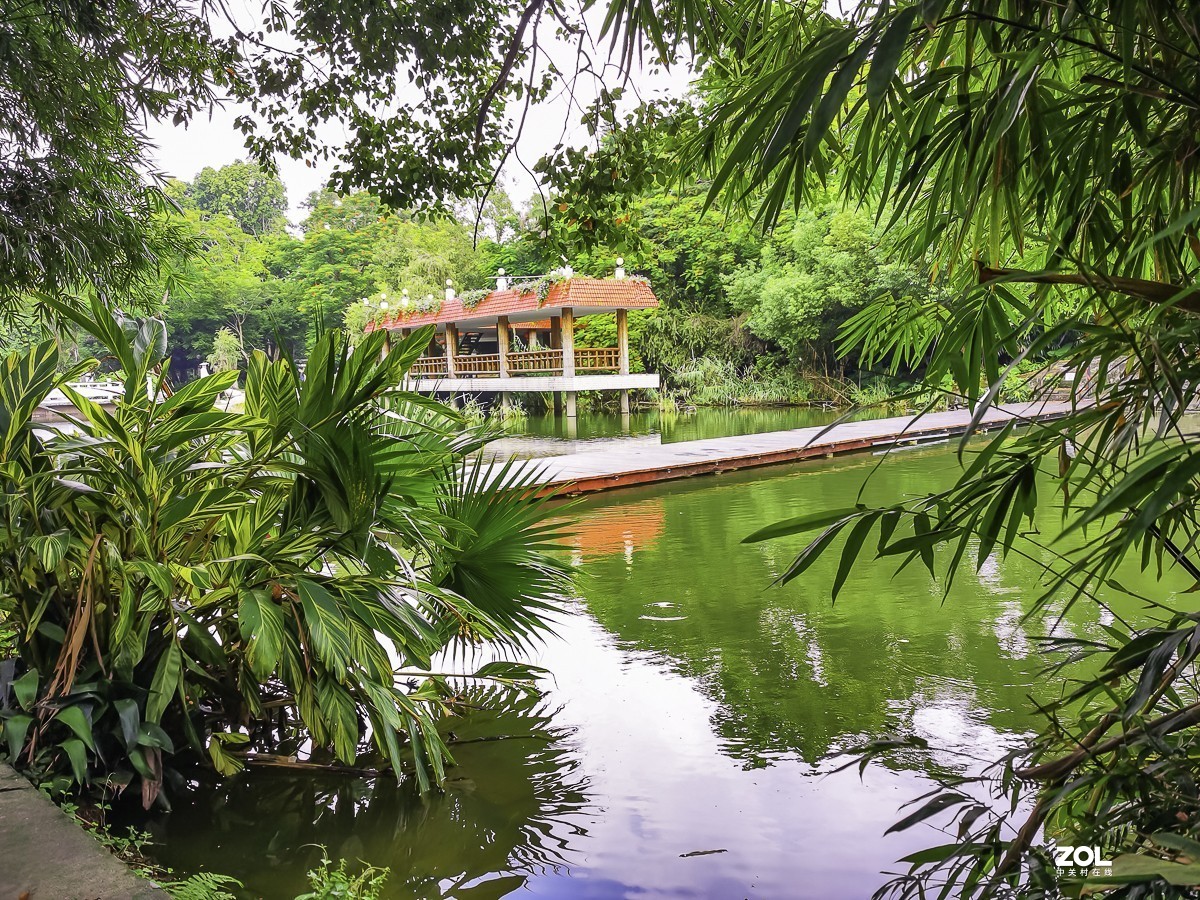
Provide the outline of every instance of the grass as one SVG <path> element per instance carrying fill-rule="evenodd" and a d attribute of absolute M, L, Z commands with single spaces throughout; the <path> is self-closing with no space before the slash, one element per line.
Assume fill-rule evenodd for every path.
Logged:
<path fill-rule="evenodd" d="M 702 356 L 690 362 L 674 372 L 671 379 L 675 389 L 669 394 L 677 406 L 800 405 L 823 399 L 817 396 L 811 382 L 792 370 L 779 368 L 771 370 L 757 368 L 743 372 L 731 362 Z"/>

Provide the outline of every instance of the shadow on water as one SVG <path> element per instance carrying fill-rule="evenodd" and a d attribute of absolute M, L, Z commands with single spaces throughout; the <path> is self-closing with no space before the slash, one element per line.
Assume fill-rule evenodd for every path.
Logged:
<path fill-rule="evenodd" d="M 484 709 L 455 720 L 453 753 L 458 763 L 441 794 L 421 797 L 408 779 L 299 775 L 263 771 L 245 773 L 225 783 L 199 785 L 188 797 L 176 799 L 174 811 L 149 822 L 160 861 L 183 872 L 216 871 L 238 877 L 252 896 L 291 898 L 307 890 L 306 871 L 318 862 L 322 844 L 333 859 L 363 860 L 389 869 L 384 896 L 420 898 L 486 898 L 502 896 L 522 886 L 528 878 L 552 874 L 570 862 L 572 837 L 580 833 L 579 815 L 586 806 L 586 780 L 567 744 L 568 734 L 553 724 L 553 715 L 542 702 L 511 697 L 503 710 Z"/>
<path fill-rule="evenodd" d="M 798 538 L 743 545 L 740 539 L 764 523 L 856 502 L 882 502 L 937 489 L 960 471 L 952 450 L 944 447 L 898 452 L 859 494 L 875 459 L 863 455 L 599 494 L 573 508 L 578 533 L 568 551 L 578 570 L 577 597 L 533 661 L 551 670 L 544 705 L 475 714 L 451 724 L 461 740 L 504 734 L 538 738 L 460 744 L 446 794 L 421 799 L 408 786 L 348 779 L 239 778 L 223 789 L 201 788 L 153 825 L 163 861 L 184 871 L 204 868 L 234 874 L 268 899 L 294 897 L 320 842 L 332 853 L 391 867 L 388 897 L 496 897 L 519 890 L 521 896 L 579 898 L 867 897 L 902 856 L 945 840 L 925 827 L 885 836 L 901 805 L 930 789 L 930 772 L 977 770 L 1035 726 L 1029 695 L 1047 699 L 1056 686 L 1038 683 L 1040 633 L 1099 638 L 1114 615 L 1082 602 L 1056 620 L 1024 620 L 1041 590 L 1042 567 L 1051 557 L 972 560 L 950 592 L 918 566 L 896 573 L 894 562 L 862 565 L 851 574 L 836 604 L 828 599 L 838 554 L 821 559 L 801 580 L 771 587 L 804 541 Z M 838 772 L 830 755 L 872 737 L 923 736 L 931 746 L 858 771 Z M 1113 599 L 1115 615 L 1146 621 L 1138 601 Z M 1056 534 L 1057 518 L 1050 510 L 1034 524 L 1048 538 Z M 1136 573 L 1125 570 L 1119 579 L 1137 585 Z M 1156 596 L 1170 600 L 1168 580 Z"/>

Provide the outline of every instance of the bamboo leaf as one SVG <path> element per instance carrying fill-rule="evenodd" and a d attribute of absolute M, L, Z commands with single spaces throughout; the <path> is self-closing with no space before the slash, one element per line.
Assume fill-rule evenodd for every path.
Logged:
<path fill-rule="evenodd" d="M 857 506 L 814 513 L 783 520 L 755 531 L 742 539 L 741 543 L 752 543 L 822 529 L 843 519 L 854 516 L 866 507 Z"/>
<path fill-rule="evenodd" d="M 917 6 L 913 5 L 898 11 L 876 46 L 873 54 L 865 89 L 868 100 L 872 105 L 877 105 L 883 98 L 895 75 L 918 10 Z"/>

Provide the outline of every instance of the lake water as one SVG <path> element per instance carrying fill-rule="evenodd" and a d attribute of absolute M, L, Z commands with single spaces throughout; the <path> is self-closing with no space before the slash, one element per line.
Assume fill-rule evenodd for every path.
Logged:
<path fill-rule="evenodd" d="M 881 884 L 900 856 L 946 840 L 930 827 L 884 836 L 903 804 L 931 788 L 928 771 L 974 771 L 1031 729 L 1028 694 L 1046 695 L 1035 640 L 1050 624 L 1021 621 L 1039 592 L 1036 562 L 987 559 L 976 574 L 965 571 L 945 602 L 939 585 L 917 566 L 893 576 L 894 563 L 864 566 L 853 573 L 835 605 L 828 596 L 838 559 L 831 555 L 785 588 L 771 585 L 802 542 L 786 539 L 748 546 L 740 539 L 766 522 L 852 502 L 878 459 L 870 455 L 818 461 L 596 495 L 573 509 L 578 531 L 570 552 L 578 573 L 575 597 L 534 660 L 554 672 L 541 699 L 453 722 L 457 766 L 444 794 L 420 798 L 409 784 L 348 778 L 247 777 L 176 800 L 176 811 L 152 822 L 160 860 L 185 872 L 202 868 L 236 875 L 257 896 L 287 899 L 302 891 L 319 843 L 333 854 L 389 867 L 388 897 L 693 898 L 865 898 Z M 865 499 L 881 501 L 935 489 L 958 472 L 954 452 L 942 446 L 895 453 L 872 478 Z M 919 735 L 931 746 L 867 768 L 836 773 L 838 751 L 888 735 Z M 1060 633 L 1098 637 L 1106 620 L 1096 608 L 1080 603 L 1057 626 Z M 1129 600 L 1118 610 L 1136 617 L 1141 611 Z M 1053 534 L 1054 516 L 1050 512 L 1040 526 Z"/>

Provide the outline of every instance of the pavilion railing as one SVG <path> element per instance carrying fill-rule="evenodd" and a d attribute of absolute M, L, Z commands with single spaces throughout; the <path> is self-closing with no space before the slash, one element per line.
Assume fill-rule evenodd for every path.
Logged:
<path fill-rule="evenodd" d="M 461 376 L 499 375 L 500 367 L 500 358 L 498 354 L 474 354 L 455 357 L 455 374 Z"/>
<path fill-rule="evenodd" d="M 514 376 L 527 374 L 558 375 L 563 374 L 563 353 L 561 349 L 539 349 L 541 350 L 509 352 L 507 356 L 507 373 Z M 619 371 L 619 348 L 575 348 L 575 370 L 581 373 Z M 500 375 L 500 354 L 466 354 L 454 356 L 454 377 L 490 377 Z M 410 376 L 417 378 L 448 378 L 446 359 L 441 356 L 417 358 L 410 370 Z"/>
<path fill-rule="evenodd" d="M 409 375 L 413 377 L 445 377 L 447 373 L 446 361 L 444 357 L 421 357 L 414 361 L 409 371 Z"/>
<path fill-rule="evenodd" d="M 510 352 L 507 357 L 508 370 L 511 374 L 536 373 L 562 374 L 563 368 L 562 353 L 560 349 L 540 350 L 516 352 Z"/>
<path fill-rule="evenodd" d="M 599 371 L 617 371 L 619 367 L 619 349 L 614 347 L 607 348 L 575 348 L 575 365 L 576 371 L 594 372 Z"/>

